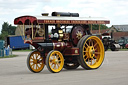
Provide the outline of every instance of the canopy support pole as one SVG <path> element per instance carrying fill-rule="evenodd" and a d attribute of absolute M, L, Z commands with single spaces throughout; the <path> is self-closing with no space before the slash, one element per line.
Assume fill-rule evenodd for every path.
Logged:
<path fill-rule="evenodd" d="M 44 40 L 45 38 L 45 24 L 43 24 L 44 36 Z"/>
<path fill-rule="evenodd" d="M 47 42 L 49 39 L 48 30 L 48 26 L 49 25 L 45 24 L 45 38 Z"/>
<path fill-rule="evenodd" d="M 99 35 L 100 33 L 100 23 L 99 25 Z"/>
<path fill-rule="evenodd" d="M 20 24 L 19 27 L 20 28 L 18 28 L 21 36 L 24 41 L 24 39 L 23 35 L 21 31 L 22 28 Z"/>
<path fill-rule="evenodd" d="M 25 25 L 23 23 L 23 40 L 25 40 Z"/>
<path fill-rule="evenodd" d="M 32 40 L 33 38 L 33 22 L 32 24 Z"/>
<path fill-rule="evenodd" d="M 91 25 L 91 34 L 92 32 L 92 23 Z"/>

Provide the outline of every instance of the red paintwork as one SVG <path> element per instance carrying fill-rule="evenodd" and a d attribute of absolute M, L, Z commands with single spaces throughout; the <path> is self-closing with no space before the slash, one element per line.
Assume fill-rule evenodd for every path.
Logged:
<path fill-rule="evenodd" d="M 32 44 L 32 40 L 24 40 L 24 43 Z"/>
<path fill-rule="evenodd" d="M 57 50 L 62 51 L 66 48 L 66 43 L 62 42 L 53 41 L 53 49 Z"/>
<path fill-rule="evenodd" d="M 80 32 L 82 35 L 83 37 L 85 35 L 85 31 L 84 33 L 85 29 L 83 27 L 79 26 L 75 26 L 72 31 L 71 34 L 71 38 L 73 42 L 74 46 L 75 44 L 76 46 L 79 40 L 77 37 L 77 33 Z"/>
<path fill-rule="evenodd" d="M 22 17 L 15 18 L 14 23 L 14 24 L 19 25 L 24 25 L 22 24 L 29 25 L 31 23 L 35 23 L 33 22 L 37 23 L 37 21 L 36 17 L 32 16 L 20 16 Z M 27 22 L 28 19 L 30 22 Z"/>
<path fill-rule="evenodd" d="M 57 50 L 63 53 L 64 56 L 72 56 L 79 55 L 79 48 L 73 47 L 72 43 L 70 42 L 68 42 L 64 43 L 66 42 L 61 42 L 53 41 L 53 50 Z M 38 45 L 39 46 L 36 42 L 32 42 L 32 40 L 24 40 L 25 43 L 28 43 L 34 46 L 34 47 L 40 51 L 43 51 L 44 49 L 45 48 L 38 49 Z M 48 49 L 46 53 L 45 51 L 45 55 L 46 57 L 49 52 Z M 74 52 L 77 50 L 77 53 Z"/>
<path fill-rule="evenodd" d="M 63 53 L 64 56 L 75 56 L 79 55 L 79 48 L 74 47 L 72 48 L 66 48 Z M 77 51 L 77 53 L 74 52 Z"/>
<path fill-rule="evenodd" d="M 33 16 L 20 16 L 22 17 L 15 18 L 14 23 L 14 24 L 19 25 L 23 24 L 28 25 L 32 24 L 30 23 L 37 24 L 37 21 L 39 23 L 52 24 L 108 24 L 111 22 L 107 20 L 103 21 L 104 20 L 51 20 L 53 19 L 49 20 L 41 19 L 37 20 L 37 18 Z"/>
<path fill-rule="evenodd" d="M 53 43 L 53 49 L 56 50 L 62 51 L 66 49 L 66 48 L 70 48 L 73 47 L 72 43 L 67 41 L 68 42 L 59 42 L 54 40 Z"/>
<path fill-rule="evenodd" d="M 128 50 L 128 42 L 125 46 L 125 48 L 127 48 Z"/>
<path fill-rule="evenodd" d="M 79 48 L 74 47 L 71 42 L 63 42 L 53 41 L 54 45 L 53 43 L 54 47 L 53 49 L 56 50 L 61 51 L 64 56 L 72 56 L 79 55 Z M 77 53 L 74 52 L 77 50 Z"/>

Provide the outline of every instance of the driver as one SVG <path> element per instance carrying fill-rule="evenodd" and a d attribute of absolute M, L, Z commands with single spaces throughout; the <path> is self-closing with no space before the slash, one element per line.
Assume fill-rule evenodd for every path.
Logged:
<path fill-rule="evenodd" d="M 87 32 L 88 35 L 92 35 L 89 28 L 89 25 L 85 25 L 87 24 L 83 25 L 84 30 L 85 28 L 85 34 Z"/>

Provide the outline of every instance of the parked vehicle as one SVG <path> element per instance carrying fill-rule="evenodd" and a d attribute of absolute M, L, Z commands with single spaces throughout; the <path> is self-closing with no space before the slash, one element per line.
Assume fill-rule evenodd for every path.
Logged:
<path fill-rule="evenodd" d="M 110 47 L 111 51 L 118 51 L 120 49 L 120 45 L 113 39 L 112 38 L 109 33 L 103 33 L 102 36 L 102 41 L 104 45 L 105 51 L 107 51 Z"/>
<path fill-rule="evenodd" d="M 128 50 L 128 42 L 125 46 L 125 48 L 127 48 Z"/>
<path fill-rule="evenodd" d="M 29 44 L 23 42 L 25 41 L 22 39 L 22 36 L 8 36 L 7 39 L 7 47 L 9 44 L 10 48 L 15 49 L 25 49 L 29 48 Z"/>
<path fill-rule="evenodd" d="M 118 42 L 122 49 L 123 47 L 123 50 L 128 42 L 128 39 L 124 37 L 121 37 L 118 41 Z"/>
<path fill-rule="evenodd" d="M 88 17 L 90 18 L 84 17 L 79 17 L 79 14 L 77 13 L 72 13 L 54 12 L 53 11 L 52 16 L 22 16 L 15 18 L 14 23 L 16 25 L 22 25 L 23 32 L 24 34 L 23 35 L 27 36 L 24 40 L 25 43 L 28 43 L 34 46 L 36 50 L 32 51 L 28 56 L 27 61 L 27 65 L 30 71 L 37 73 L 38 72 L 42 71 L 45 65 L 47 66 L 48 70 L 54 73 L 60 72 L 63 69 L 61 68 L 70 69 L 75 69 L 79 67 L 80 64 L 84 69 L 93 70 L 91 69 L 96 69 L 100 67 L 104 59 L 104 46 L 101 40 L 97 36 L 91 35 L 89 28 L 89 23 L 90 25 L 95 24 L 99 24 L 99 29 L 101 24 L 108 24 L 111 22 L 107 19 L 103 18 L 98 18 Z M 67 26 L 72 26 L 69 31 L 67 33 Z M 29 28 L 25 28 L 25 25 L 29 25 L 31 27 Z M 51 29 L 50 30 L 50 26 L 55 26 Z M 52 33 L 49 33 L 49 29 L 50 31 Z M 49 38 L 49 34 L 51 35 Z"/>

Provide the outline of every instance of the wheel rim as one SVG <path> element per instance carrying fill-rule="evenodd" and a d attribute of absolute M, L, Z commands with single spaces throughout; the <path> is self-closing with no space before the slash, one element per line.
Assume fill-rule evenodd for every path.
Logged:
<path fill-rule="evenodd" d="M 97 68 L 102 64 L 104 57 L 104 47 L 101 40 L 97 37 L 96 36 L 92 36 L 90 37 L 84 42 L 83 49 L 83 55 L 84 61 L 88 67 L 93 68 Z"/>
<path fill-rule="evenodd" d="M 54 72 L 58 72 L 62 70 L 64 63 L 64 59 L 62 54 L 58 51 L 53 51 L 50 55 L 49 59 L 49 63 L 50 69 Z"/>
<path fill-rule="evenodd" d="M 42 58 L 40 52 L 36 52 L 38 51 L 34 52 L 33 52 L 30 57 L 29 64 L 31 69 L 35 72 L 40 72 L 44 67 L 43 56 Z"/>

